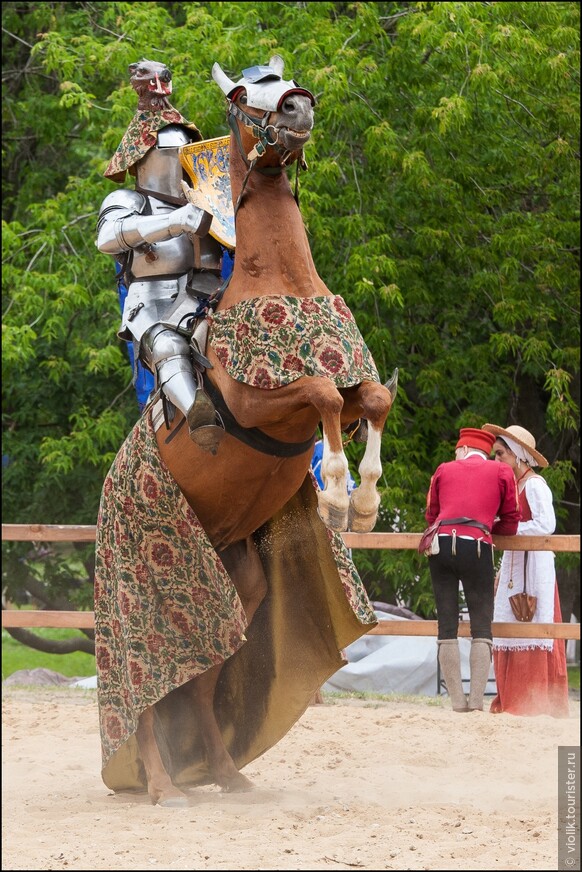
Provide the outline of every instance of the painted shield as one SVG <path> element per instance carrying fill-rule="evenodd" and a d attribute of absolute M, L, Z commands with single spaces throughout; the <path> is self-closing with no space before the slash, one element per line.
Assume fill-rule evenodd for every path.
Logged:
<path fill-rule="evenodd" d="M 189 198 L 193 204 L 211 213 L 213 217 L 209 233 L 220 243 L 230 249 L 234 249 L 236 242 L 234 216 L 229 171 L 229 135 L 201 141 L 180 148 L 180 161 L 191 181 L 191 192 Z"/>

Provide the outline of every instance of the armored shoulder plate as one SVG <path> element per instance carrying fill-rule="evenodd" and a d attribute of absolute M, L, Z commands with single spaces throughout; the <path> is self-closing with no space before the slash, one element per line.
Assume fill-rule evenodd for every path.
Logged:
<path fill-rule="evenodd" d="M 146 208 L 147 204 L 147 198 L 143 195 L 131 189 L 120 189 L 109 194 L 103 201 L 100 208 L 97 229 L 99 231 L 105 221 L 112 219 L 113 217 L 118 218 L 133 214 L 142 214 Z"/>

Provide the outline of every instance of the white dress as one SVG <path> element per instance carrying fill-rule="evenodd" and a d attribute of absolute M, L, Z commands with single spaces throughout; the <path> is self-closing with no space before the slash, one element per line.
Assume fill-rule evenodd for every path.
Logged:
<path fill-rule="evenodd" d="M 556 580 L 554 552 L 548 551 L 529 551 L 527 559 L 527 593 L 537 597 L 537 605 L 533 623 L 554 623 L 554 601 Z M 517 535 L 550 535 L 555 531 L 556 523 L 552 493 L 542 476 L 535 475 L 526 479 L 524 483 L 525 495 L 531 511 L 532 519 L 519 522 Z M 517 623 L 509 602 L 509 596 L 522 591 L 524 579 L 524 552 L 516 551 L 505 551 L 502 558 L 499 583 L 495 599 L 493 621 Z M 493 645 L 494 650 L 524 650 L 538 648 L 549 651 L 553 650 L 554 639 L 494 638 Z"/>

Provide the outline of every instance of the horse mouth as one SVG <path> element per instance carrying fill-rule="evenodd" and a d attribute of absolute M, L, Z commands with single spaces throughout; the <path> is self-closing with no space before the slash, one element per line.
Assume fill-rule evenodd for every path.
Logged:
<path fill-rule="evenodd" d="M 303 147 L 307 143 L 311 136 L 311 130 L 298 131 L 288 128 L 279 128 L 279 141 L 283 143 L 288 150 L 295 150 Z"/>

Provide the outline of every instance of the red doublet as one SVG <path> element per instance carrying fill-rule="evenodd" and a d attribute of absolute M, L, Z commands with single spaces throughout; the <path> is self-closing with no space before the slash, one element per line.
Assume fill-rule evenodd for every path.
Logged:
<path fill-rule="evenodd" d="M 427 497 L 426 519 L 429 525 L 442 518 L 468 517 L 483 523 L 496 535 L 516 535 L 520 514 L 517 488 L 513 472 L 507 464 L 487 460 L 476 454 L 463 459 L 440 464 L 432 477 Z M 451 534 L 454 527 L 458 536 L 467 536 L 480 539 L 491 544 L 491 538 L 478 528 L 458 524 L 452 525 L 442 524 L 438 533 Z"/>

